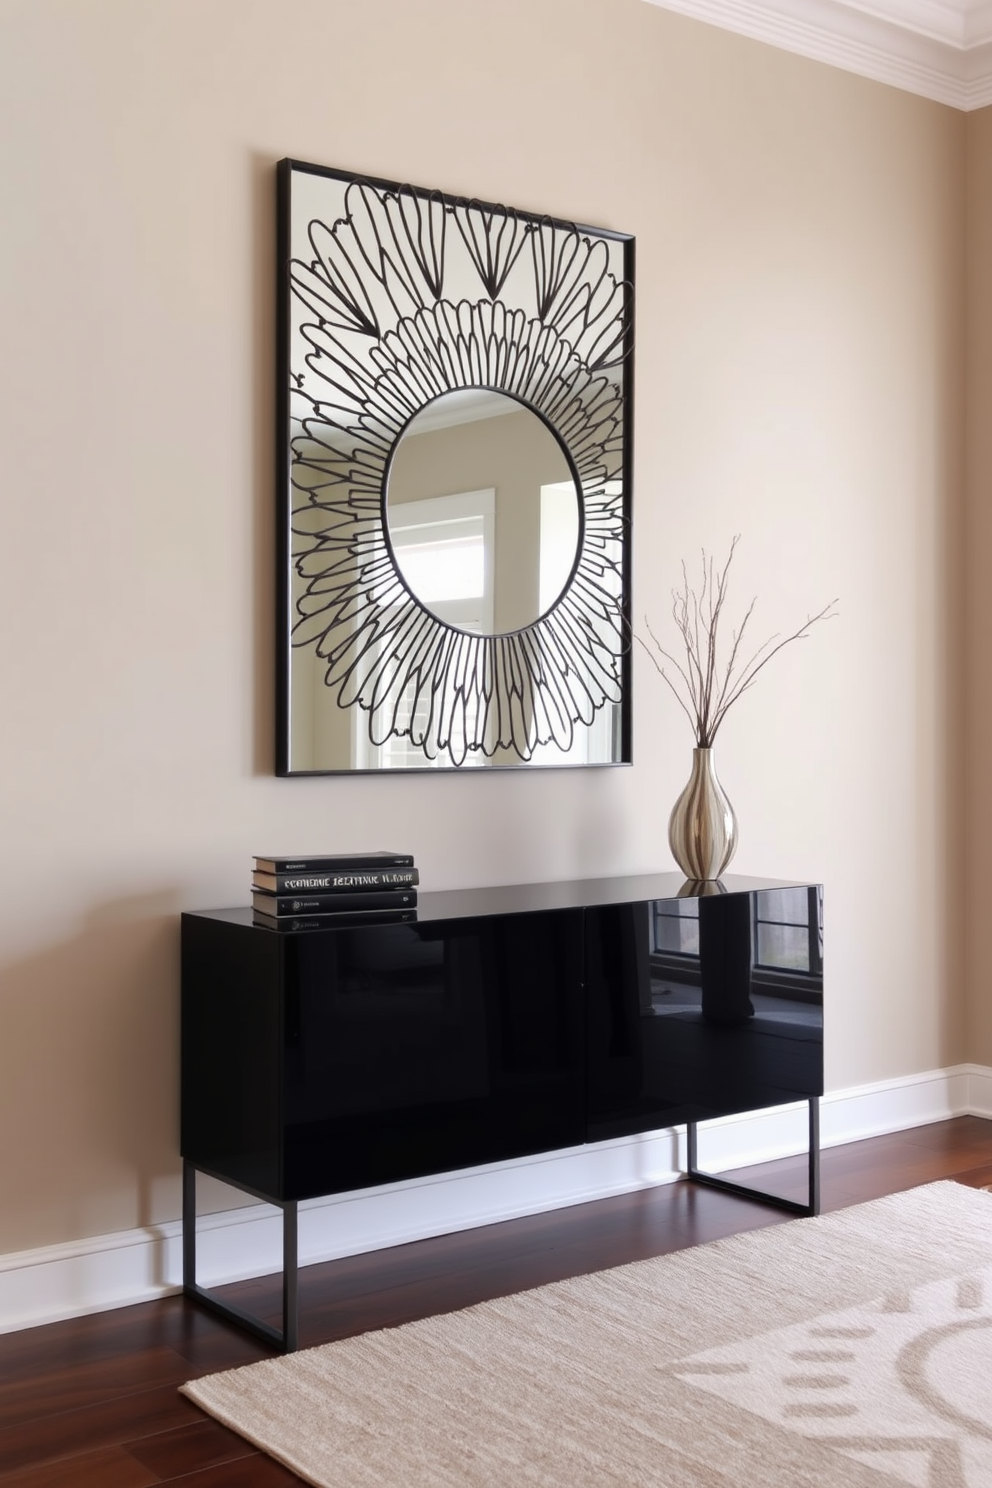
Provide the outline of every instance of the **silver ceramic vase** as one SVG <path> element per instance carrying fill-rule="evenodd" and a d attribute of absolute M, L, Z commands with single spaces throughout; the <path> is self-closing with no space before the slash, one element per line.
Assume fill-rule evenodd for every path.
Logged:
<path fill-rule="evenodd" d="M 729 864 L 737 845 L 737 822 L 733 809 L 716 776 L 712 749 L 696 747 L 693 752 L 693 765 L 689 781 L 676 802 L 669 821 L 669 845 L 676 862 L 688 879 L 698 881 L 717 880 Z"/>

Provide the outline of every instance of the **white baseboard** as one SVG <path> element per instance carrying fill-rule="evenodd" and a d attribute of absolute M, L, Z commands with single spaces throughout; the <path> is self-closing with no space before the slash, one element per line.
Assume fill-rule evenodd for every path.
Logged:
<path fill-rule="evenodd" d="M 674 1181 L 684 1163 L 684 1128 L 675 1128 L 307 1202 L 300 1206 L 300 1258 L 302 1265 L 357 1254 Z M 0 1333 L 152 1299 L 178 1290 L 181 1277 L 181 1232 L 178 1220 L 161 1225 L 0 1256 Z M 827 1094 L 821 1104 L 821 1142 L 828 1147 L 967 1114 L 992 1117 L 992 1067 L 961 1065 Z M 282 1224 L 277 1210 L 257 1205 L 202 1216 L 198 1225 L 198 1280 L 213 1285 L 279 1269 Z M 806 1106 L 801 1104 L 712 1121 L 700 1131 L 700 1166 L 723 1171 L 796 1153 L 806 1146 Z"/>

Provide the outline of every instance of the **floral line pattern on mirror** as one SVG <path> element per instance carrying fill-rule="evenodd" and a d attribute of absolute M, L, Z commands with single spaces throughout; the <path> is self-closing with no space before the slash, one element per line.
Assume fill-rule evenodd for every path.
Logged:
<path fill-rule="evenodd" d="M 364 710 L 373 746 L 402 734 L 431 762 L 526 762 L 539 745 L 552 744 L 564 753 L 604 706 L 622 703 L 625 672 L 627 427 L 624 364 L 631 351 L 631 284 L 616 273 L 608 235 L 494 206 L 354 178 L 344 193 L 344 214 L 329 223 L 312 217 L 306 226 L 310 258 L 292 257 L 288 273 L 297 320 L 290 359 L 290 462 L 293 593 L 291 645 L 314 648 L 340 708 Z M 426 405 L 450 391 L 471 388 L 504 392 L 528 406 L 556 431 L 570 457 L 580 495 L 581 536 L 572 579 L 550 611 L 524 630 L 494 635 L 473 634 L 438 619 L 411 594 L 394 561 L 383 515 L 389 460 L 408 423 Z"/>

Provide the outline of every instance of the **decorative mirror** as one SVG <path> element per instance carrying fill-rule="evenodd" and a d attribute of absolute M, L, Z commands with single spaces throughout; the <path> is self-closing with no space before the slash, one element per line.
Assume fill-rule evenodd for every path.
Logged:
<path fill-rule="evenodd" d="M 629 603 L 633 238 L 485 203 L 284 160 L 279 166 L 279 773 L 612 764 L 630 759 Z"/>

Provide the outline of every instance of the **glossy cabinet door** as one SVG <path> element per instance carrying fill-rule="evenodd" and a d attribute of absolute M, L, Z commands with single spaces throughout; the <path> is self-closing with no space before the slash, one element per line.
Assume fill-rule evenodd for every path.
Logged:
<path fill-rule="evenodd" d="M 585 968 L 588 1038 L 588 1140 L 592 1141 L 808 1099 L 823 1091 L 822 897 L 816 887 L 793 887 L 592 907 L 585 914 Z"/>
<path fill-rule="evenodd" d="M 299 1199 L 393 1181 L 580 1143 L 585 1138 L 581 910 L 563 911 L 281 934 L 211 916 L 188 916 L 184 931 L 183 1070 L 183 1154 L 203 1169 L 279 1198 Z"/>
<path fill-rule="evenodd" d="M 287 1193 L 299 1196 L 358 1187 L 565 1146 L 584 1140 L 584 1091 L 581 1004 L 581 915 L 576 911 L 343 931 L 290 938 L 285 948 L 286 1046 L 285 1081 L 285 1184 Z"/>

